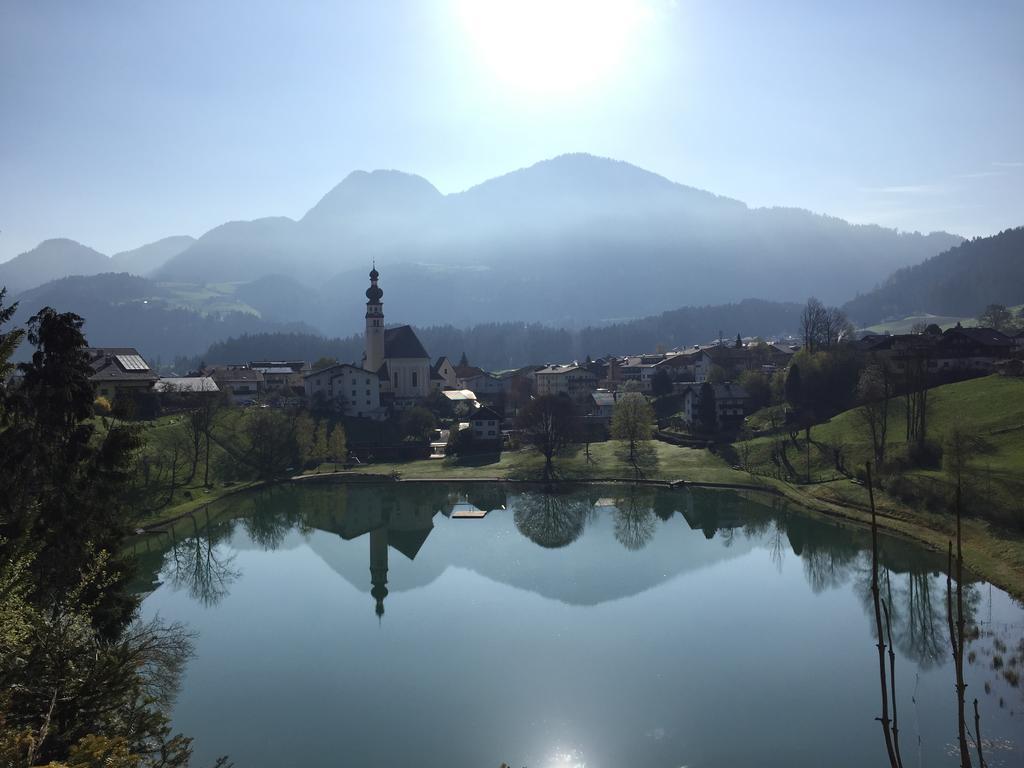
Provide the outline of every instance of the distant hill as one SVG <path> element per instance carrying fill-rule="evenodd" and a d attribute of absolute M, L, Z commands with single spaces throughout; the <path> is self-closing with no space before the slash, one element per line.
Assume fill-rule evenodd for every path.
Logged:
<path fill-rule="evenodd" d="M 193 244 L 196 240 L 189 236 L 173 236 L 109 257 L 71 239 L 53 239 L 44 241 L 35 248 L 8 261 L 0 264 L 0 286 L 6 286 L 10 296 L 35 288 L 53 280 L 71 276 L 88 276 L 111 272 L 129 272 L 135 275 L 145 276 Z"/>
<path fill-rule="evenodd" d="M 42 242 L 37 247 L 10 260 L 0 264 L 0 286 L 7 286 L 9 296 L 40 285 L 54 279 L 72 275 L 93 275 L 110 269 L 110 260 L 107 256 L 70 239 L 51 239 Z"/>
<path fill-rule="evenodd" d="M 442 195 L 423 178 L 395 171 L 354 172 L 298 221 L 281 217 L 225 224 L 209 232 L 154 273 L 158 280 L 196 283 L 249 282 L 268 275 L 287 274 L 302 283 L 321 286 L 332 305 L 325 314 L 329 328 L 357 330 L 363 318 L 360 297 L 371 260 L 378 260 L 389 318 L 421 324 L 521 320 L 572 327 L 638 317 L 685 305 L 727 303 L 753 294 L 770 300 L 801 301 L 813 293 L 830 304 L 844 301 L 856 290 L 869 290 L 879 274 L 923 260 L 961 242 L 947 233 L 924 235 L 858 225 L 796 209 L 752 209 L 740 202 L 676 183 L 626 163 L 585 155 L 565 155 L 491 180 L 458 194 Z"/>
<path fill-rule="evenodd" d="M 115 254 L 110 257 L 109 271 L 118 272 L 128 272 L 135 275 L 147 276 L 160 267 L 170 259 L 179 254 L 196 242 L 195 238 L 185 235 L 168 237 L 132 250 L 124 251 Z"/>
<path fill-rule="evenodd" d="M 276 331 L 288 329 L 310 332 L 314 329 L 299 323 L 285 323 L 266 321 L 249 312 L 233 311 L 204 313 L 178 306 L 176 299 L 169 290 L 146 279 L 123 273 L 109 273 L 92 276 L 62 278 L 13 297 L 19 304 L 14 323 L 22 324 L 43 306 L 51 306 L 60 311 L 72 311 L 85 319 L 84 331 L 90 344 L 101 346 L 135 346 L 152 362 L 158 359 L 169 361 L 178 355 L 189 356 L 199 354 L 217 340 L 246 333 Z M 31 352 L 26 343 L 17 352 L 18 359 L 25 359 Z"/>
<path fill-rule="evenodd" d="M 966 241 L 917 265 L 897 270 L 880 286 L 849 301 L 843 308 L 852 319 L 865 325 L 917 314 L 928 313 L 938 315 L 975 317 L 990 303 L 1013 305 L 1024 303 L 1024 226 L 1004 231 L 994 236 Z"/>

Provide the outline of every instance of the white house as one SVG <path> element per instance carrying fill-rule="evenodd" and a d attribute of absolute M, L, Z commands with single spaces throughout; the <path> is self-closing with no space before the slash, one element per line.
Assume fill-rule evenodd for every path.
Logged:
<path fill-rule="evenodd" d="M 307 374 L 304 378 L 304 387 L 307 400 L 311 402 L 321 398 L 340 404 L 340 410 L 347 416 L 381 419 L 386 415 L 380 404 L 380 378 L 376 373 L 348 364 L 338 364 Z"/>
<path fill-rule="evenodd" d="M 591 392 L 596 388 L 597 378 L 593 373 L 576 363 L 565 365 L 550 365 L 535 372 L 536 393 L 539 396 L 564 394 L 577 403 L 583 404 L 588 400 Z"/>

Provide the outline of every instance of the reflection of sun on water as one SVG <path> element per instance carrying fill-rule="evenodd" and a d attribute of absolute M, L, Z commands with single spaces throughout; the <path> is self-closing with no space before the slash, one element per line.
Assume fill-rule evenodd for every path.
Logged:
<path fill-rule="evenodd" d="M 546 768 L 586 768 L 586 764 L 583 757 L 582 753 L 577 750 L 563 751 L 557 749 L 546 764 Z"/>
<path fill-rule="evenodd" d="M 486 66 L 499 78 L 511 86 L 534 92 L 563 92 L 594 84 L 614 74 L 626 57 L 640 27 L 651 15 L 647 3 L 637 0 L 459 0 L 458 11 L 462 24 Z"/>

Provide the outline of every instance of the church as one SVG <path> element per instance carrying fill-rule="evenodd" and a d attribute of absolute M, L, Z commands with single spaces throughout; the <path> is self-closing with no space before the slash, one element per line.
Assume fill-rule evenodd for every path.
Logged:
<path fill-rule="evenodd" d="M 396 408 L 401 409 L 411 407 L 428 396 L 431 386 L 431 359 L 411 326 L 405 325 L 385 329 L 382 299 L 384 291 L 378 286 L 379 274 L 374 265 L 369 275 L 371 283 L 365 294 L 367 298 L 365 320 L 365 349 L 362 361 L 362 369 L 376 373 L 380 384 L 381 401 L 391 400 Z"/>

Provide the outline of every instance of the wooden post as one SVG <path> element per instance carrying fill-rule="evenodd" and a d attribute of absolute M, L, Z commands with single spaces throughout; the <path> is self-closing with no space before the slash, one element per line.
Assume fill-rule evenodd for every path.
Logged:
<path fill-rule="evenodd" d="M 891 768 L 901 768 L 897 759 L 890 729 L 889 708 L 889 701 L 887 690 L 885 656 L 885 645 L 882 624 L 878 578 L 878 559 L 877 526 L 871 472 L 871 462 L 866 462 L 866 475 L 871 512 L 872 556 L 871 590 L 875 617 L 876 632 L 878 641 L 876 645 L 878 652 L 882 711 L 882 716 L 878 719 L 882 725 L 887 754 Z"/>

